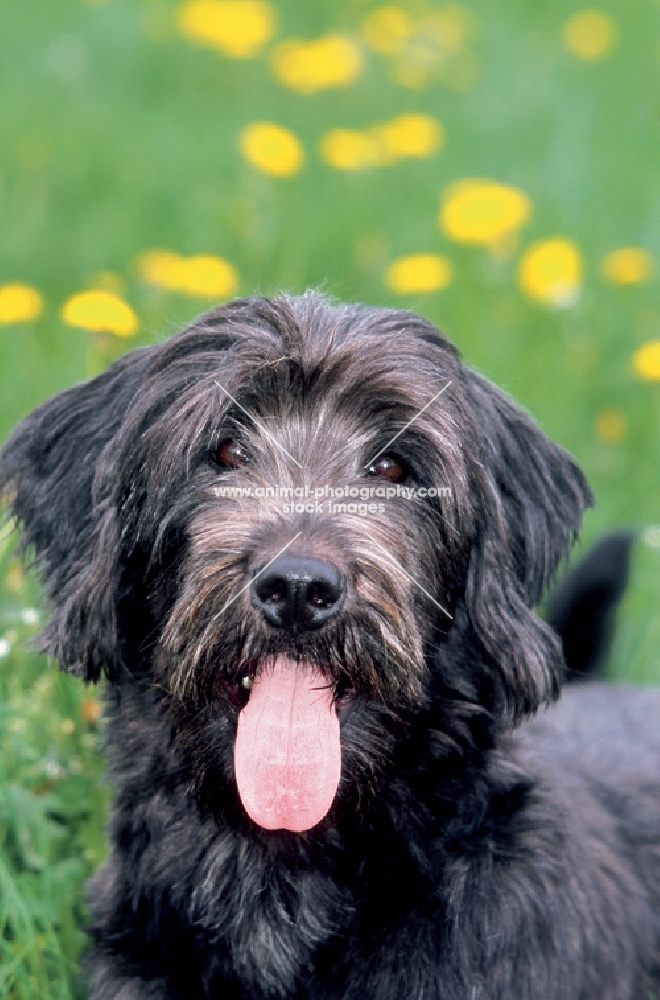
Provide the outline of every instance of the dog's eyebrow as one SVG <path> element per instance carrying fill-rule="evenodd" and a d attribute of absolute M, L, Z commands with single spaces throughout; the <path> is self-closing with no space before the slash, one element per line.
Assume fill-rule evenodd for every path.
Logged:
<path fill-rule="evenodd" d="M 282 547 L 269 562 L 265 565 L 249 580 L 247 584 L 237 592 L 210 621 L 214 621 L 223 614 L 226 609 L 266 570 L 287 548 L 295 542 L 302 532 L 300 530 L 293 538 Z"/>
<path fill-rule="evenodd" d="M 259 430 L 267 436 L 270 441 L 275 445 L 293 462 L 302 470 L 303 466 L 266 430 L 264 426 L 259 423 L 254 416 L 239 403 L 218 381 L 214 379 L 214 383 L 229 397 L 236 406 L 250 418 Z"/>
<path fill-rule="evenodd" d="M 411 419 L 378 452 L 365 464 L 364 468 L 368 468 L 373 463 L 377 457 L 383 453 L 429 406 L 452 384 L 452 380 L 449 380 L 444 387 L 429 400 Z"/>
<path fill-rule="evenodd" d="M 411 582 L 415 584 L 450 620 L 453 620 L 453 616 L 412 576 L 401 565 L 391 554 L 388 550 L 378 543 L 372 536 L 365 532 L 367 536 L 385 555 L 389 557 Z"/>

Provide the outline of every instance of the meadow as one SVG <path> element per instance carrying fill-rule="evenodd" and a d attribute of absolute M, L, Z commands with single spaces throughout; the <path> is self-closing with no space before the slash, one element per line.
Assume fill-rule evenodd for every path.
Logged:
<path fill-rule="evenodd" d="M 52 394 L 97 373 L 126 350 L 161 340 L 213 304 L 235 296 L 323 288 L 333 298 L 410 308 L 432 319 L 458 346 L 467 360 L 522 403 L 550 435 L 576 455 L 591 480 L 599 503 L 586 519 L 581 550 L 610 528 L 635 526 L 640 532 L 612 658 L 613 676 L 636 682 L 660 682 L 660 293 L 660 1 L 611 0 L 586 8 L 573 0 L 473 0 L 462 4 L 404 0 L 33 0 L 5 6 L 0 26 L 0 442 L 29 410 Z M 42 621 L 38 582 L 18 563 L 12 526 L 0 520 L 0 998 L 58 1000 L 82 996 L 75 976 L 86 918 L 82 884 L 104 858 L 109 787 L 103 781 L 101 692 L 60 673 L 29 647 Z"/>

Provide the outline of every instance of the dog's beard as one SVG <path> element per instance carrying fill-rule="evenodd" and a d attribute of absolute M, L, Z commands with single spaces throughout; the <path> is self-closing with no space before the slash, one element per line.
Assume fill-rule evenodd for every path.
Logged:
<path fill-rule="evenodd" d="M 423 704 L 427 669 L 420 623 L 431 616 L 405 573 L 358 539 L 360 524 L 352 520 L 351 553 L 362 551 L 360 560 L 342 567 L 351 581 L 345 607 L 328 626 L 296 634 L 266 624 L 249 600 L 249 555 L 226 551 L 248 540 L 254 553 L 255 525 L 218 517 L 217 510 L 194 523 L 180 591 L 158 645 L 155 661 L 159 684 L 169 693 L 166 701 L 175 718 L 179 741 L 189 748 L 199 786 L 220 800 L 220 789 L 212 793 L 221 769 L 225 788 L 235 780 L 243 809 L 261 828 L 301 831 L 318 825 L 334 803 L 341 773 L 347 775 L 347 757 L 353 758 L 348 779 L 375 783 L 380 758 L 387 753 L 392 725 L 405 707 Z M 369 705 L 364 737 L 345 723 L 357 707 L 359 718 Z M 262 545 L 256 564 L 267 562 L 281 545 Z M 224 771 L 216 757 L 225 754 Z M 386 717 L 388 733 L 381 731 Z"/>

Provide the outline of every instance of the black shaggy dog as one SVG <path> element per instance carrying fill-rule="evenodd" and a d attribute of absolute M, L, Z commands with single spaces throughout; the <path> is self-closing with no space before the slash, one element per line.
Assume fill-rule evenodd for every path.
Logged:
<path fill-rule="evenodd" d="M 517 725 L 559 696 L 564 665 L 558 634 L 532 610 L 574 537 L 591 493 L 577 465 L 495 387 L 463 365 L 456 351 L 431 324 L 410 313 L 331 305 L 311 293 L 300 298 L 238 301 L 208 315 L 168 342 L 131 353 L 96 379 L 54 397 L 23 421 L 0 456 L 0 483 L 43 577 L 52 615 L 41 637 L 43 650 L 90 682 L 108 675 L 108 740 L 116 789 L 109 860 L 90 884 L 94 936 L 86 970 L 94 1000 L 649 1000 L 660 996 L 660 695 L 577 685 L 534 720 Z"/>

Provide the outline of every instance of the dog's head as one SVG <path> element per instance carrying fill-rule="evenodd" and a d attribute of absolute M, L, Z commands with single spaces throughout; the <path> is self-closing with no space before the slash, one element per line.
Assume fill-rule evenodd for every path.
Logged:
<path fill-rule="evenodd" d="M 557 638 L 532 610 L 569 545 L 592 498 L 580 469 L 499 390 L 463 365 L 455 349 L 431 324 L 410 313 L 330 304 L 316 294 L 298 298 L 241 300 L 211 313 L 171 340 L 127 355 L 99 377 L 51 399 L 23 421 L 0 455 L 0 484 L 43 576 L 52 618 L 41 636 L 44 650 L 87 680 L 135 678 L 153 686 L 199 771 L 200 784 L 214 770 L 231 786 L 234 764 L 243 803 L 260 825 L 305 829 L 317 823 L 333 800 L 341 766 L 371 788 L 410 718 L 441 700 L 481 710 L 510 725 L 557 695 L 563 663 Z M 263 730 L 281 740 L 279 764 L 264 764 Z M 291 746 L 312 730 L 319 734 L 290 764 Z M 457 745 L 462 729 L 445 722 L 447 745 Z M 263 786 L 282 788 L 279 800 L 265 804 Z"/>

